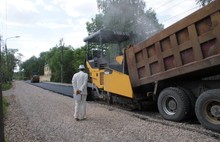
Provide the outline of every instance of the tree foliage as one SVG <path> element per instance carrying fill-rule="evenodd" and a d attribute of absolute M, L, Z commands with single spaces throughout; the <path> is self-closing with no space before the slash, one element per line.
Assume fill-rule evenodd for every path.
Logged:
<path fill-rule="evenodd" d="M 102 28 L 111 29 L 109 30 L 132 33 L 134 34 L 133 38 L 133 42 L 137 42 L 145 39 L 151 36 L 159 31 L 163 29 L 163 25 L 158 23 L 158 21 L 156 17 L 156 13 L 151 9 L 146 9 L 146 5 L 144 1 L 142 0 L 97 0 L 98 7 L 100 11 L 100 15 L 98 13 L 94 19 L 93 18 L 91 23 L 87 21 L 87 29 L 89 34 Z"/>
<path fill-rule="evenodd" d="M 104 15 L 100 13 L 101 14 L 96 14 L 95 18 L 93 18 L 92 17 L 91 22 L 87 22 L 86 25 L 87 30 L 89 34 L 93 33 L 97 31 L 98 31 L 98 30 L 103 28 L 103 20 L 104 22 L 103 17 Z"/>
<path fill-rule="evenodd" d="M 7 60 L 6 58 L 7 64 L 7 69 L 8 81 L 12 81 L 12 77 L 14 73 L 14 70 L 17 64 L 19 64 L 21 62 L 20 59 L 19 60 L 21 54 L 18 54 L 17 58 L 15 55 L 18 51 L 18 49 L 9 49 L 6 56 Z"/>
<path fill-rule="evenodd" d="M 53 47 L 48 53 L 47 58 L 48 56 L 47 62 L 52 72 L 52 76 L 51 81 L 60 82 L 61 80 L 61 62 L 63 65 L 63 81 L 69 83 L 72 78 L 73 72 L 72 64 L 73 62 L 73 52 L 71 48 L 69 47 L 65 47 L 65 46 L 63 47 Z M 61 60 L 61 48 L 63 48 L 63 60 Z"/>
<path fill-rule="evenodd" d="M 33 75 L 40 75 L 40 68 L 41 70 L 42 66 L 40 66 L 40 63 L 38 58 L 34 56 L 33 56 L 27 60 L 20 65 L 20 70 L 23 70 L 24 75 L 26 79 L 30 79 Z"/>
<path fill-rule="evenodd" d="M 101 29 L 105 29 L 117 32 L 125 32 L 131 35 L 129 41 L 124 42 L 119 45 L 114 44 L 104 44 L 102 45 L 102 49 L 104 49 L 106 57 L 110 60 L 116 56 L 114 55 L 117 55 L 121 53 L 122 49 L 123 48 L 130 44 L 135 44 L 139 42 L 148 38 L 163 29 L 163 25 L 159 23 L 157 19 L 156 14 L 153 9 L 147 9 L 146 6 L 145 2 L 142 0 L 97 0 L 97 4 L 98 6 L 99 12 L 95 17 L 90 20 L 92 21 L 86 23 L 88 34 L 89 35 Z M 100 46 L 96 43 L 90 43 L 88 51 L 90 51 L 93 49 L 99 50 Z"/>
<path fill-rule="evenodd" d="M 23 55 L 19 53 L 18 54 L 18 49 L 7 49 L 9 50 L 5 50 L 1 51 L 1 70 L 3 74 L 3 82 L 8 82 L 12 81 L 12 77 L 14 73 L 14 69 L 15 69 L 17 64 L 21 63 L 21 58 Z M 17 53 L 17 57 L 16 55 Z"/>
<path fill-rule="evenodd" d="M 79 65 L 84 63 L 84 61 L 86 53 L 85 47 L 83 47 L 75 49 L 71 46 L 66 46 L 63 40 L 64 39 L 61 39 L 58 44 L 50 49 L 49 51 L 45 52 L 41 52 L 39 57 L 38 58 L 34 56 L 24 62 L 20 65 L 20 69 L 23 70 L 25 78 L 30 79 L 30 78 L 33 74 L 44 75 L 44 67 L 47 63 L 48 64 L 51 71 L 52 72 L 51 81 L 56 82 L 61 82 L 61 63 L 63 66 L 63 82 L 68 83 L 70 83 L 73 75 L 74 73 L 78 72 L 78 69 Z"/>

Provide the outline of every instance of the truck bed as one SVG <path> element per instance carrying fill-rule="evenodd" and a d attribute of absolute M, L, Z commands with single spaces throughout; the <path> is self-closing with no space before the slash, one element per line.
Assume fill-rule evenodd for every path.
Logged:
<path fill-rule="evenodd" d="M 216 1 L 204 7 L 167 28 L 157 34 L 146 40 L 130 47 L 126 51 L 126 60 L 128 68 L 128 71 L 131 81 L 133 87 L 150 84 L 155 82 L 170 79 L 178 78 L 191 79 L 195 77 L 205 77 L 212 74 L 220 74 L 220 1 L 216 0 Z"/>

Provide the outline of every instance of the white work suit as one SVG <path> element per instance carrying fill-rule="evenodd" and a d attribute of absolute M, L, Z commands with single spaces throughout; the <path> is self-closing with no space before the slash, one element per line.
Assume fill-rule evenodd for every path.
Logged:
<path fill-rule="evenodd" d="M 79 71 L 79 72 L 73 75 L 72 79 L 73 93 L 76 94 L 76 91 L 79 90 L 81 91 L 80 96 L 81 94 L 81 100 L 76 100 L 75 98 L 75 107 L 74 118 L 79 118 L 77 119 L 81 120 L 86 118 L 86 104 L 87 92 L 87 88 L 88 74 L 83 72 L 84 71 Z"/>

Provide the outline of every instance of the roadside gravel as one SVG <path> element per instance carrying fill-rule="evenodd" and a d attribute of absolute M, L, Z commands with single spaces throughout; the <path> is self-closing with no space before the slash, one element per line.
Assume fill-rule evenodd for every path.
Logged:
<path fill-rule="evenodd" d="M 20 81 L 16 81 L 14 86 L 11 90 L 3 92 L 3 95 L 7 97 L 9 105 L 7 116 L 5 122 L 5 135 L 9 142 L 152 142 L 159 141 L 164 142 L 193 142 L 197 141 L 208 142 L 217 142 L 220 140 L 220 136 L 218 133 L 206 131 L 202 133 L 193 129 L 189 129 L 181 128 L 186 124 L 178 123 L 169 123 L 171 122 L 164 123 L 151 120 L 151 118 L 143 120 L 129 112 L 109 106 L 98 104 L 94 102 L 88 102 L 87 109 L 87 120 L 81 121 L 75 121 L 73 117 L 74 111 L 74 102 L 72 98 L 63 96 L 28 84 Z"/>

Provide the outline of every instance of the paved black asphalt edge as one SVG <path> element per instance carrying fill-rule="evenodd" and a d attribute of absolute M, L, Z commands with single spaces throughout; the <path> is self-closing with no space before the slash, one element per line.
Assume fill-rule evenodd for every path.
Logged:
<path fill-rule="evenodd" d="M 59 84 L 55 84 L 43 82 L 37 83 L 32 83 L 29 81 L 24 81 L 27 83 L 31 85 L 39 87 L 43 89 L 51 91 L 57 93 L 61 94 L 65 96 L 71 97 L 71 98 L 73 97 L 72 93 L 73 91 L 72 86 L 70 86 Z"/>

